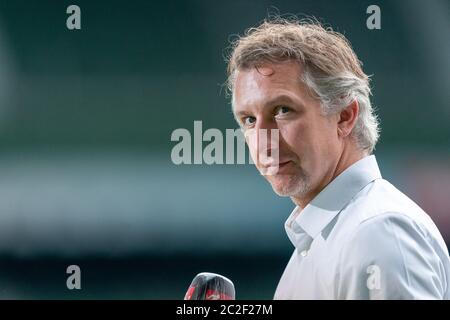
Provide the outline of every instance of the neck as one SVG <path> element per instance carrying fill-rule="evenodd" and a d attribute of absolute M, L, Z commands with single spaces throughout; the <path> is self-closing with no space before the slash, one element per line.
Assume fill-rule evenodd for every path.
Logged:
<path fill-rule="evenodd" d="M 301 196 L 294 196 L 290 199 L 298 206 L 302 209 L 314 199 L 326 186 L 350 166 L 363 158 L 368 155 L 367 152 L 358 149 L 354 148 L 345 148 L 335 163 L 328 171 L 316 187 L 311 190 L 306 194 Z"/>

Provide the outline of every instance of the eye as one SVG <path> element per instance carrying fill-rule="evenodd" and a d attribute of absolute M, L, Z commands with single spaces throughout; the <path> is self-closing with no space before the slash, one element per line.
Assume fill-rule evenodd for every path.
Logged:
<path fill-rule="evenodd" d="M 280 106 L 276 108 L 275 116 L 276 115 L 284 115 L 290 112 L 291 110 L 292 109 L 286 106 Z"/>
<path fill-rule="evenodd" d="M 248 126 L 256 122 L 256 118 L 251 116 L 247 116 L 242 119 L 243 124 L 247 126 Z"/>

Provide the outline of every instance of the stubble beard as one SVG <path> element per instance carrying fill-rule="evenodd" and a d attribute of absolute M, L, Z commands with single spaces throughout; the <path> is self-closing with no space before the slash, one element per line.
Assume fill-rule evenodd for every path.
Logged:
<path fill-rule="evenodd" d="M 301 169 L 296 172 L 291 174 L 278 174 L 271 176 L 266 176 L 266 179 L 270 182 L 275 193 L 280 196 L 287 197 L 297 197 L 301 198 L 308 194 L 311 190 L 310 177 Z"/>

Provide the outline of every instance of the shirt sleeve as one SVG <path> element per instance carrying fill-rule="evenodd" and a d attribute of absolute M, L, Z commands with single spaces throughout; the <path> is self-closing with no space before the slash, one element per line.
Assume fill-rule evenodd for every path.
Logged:
<path fill-rule="evenodd" d="M 445 297 L 446 283 L 444 266 L 431 241 L 425 229 L 420 227 L 409 217 L 400 213 L 386 213 L 364 221 L 357 228 L 348 242 L 344 243 L 339 262 L 336 292 L 338 299 L 441 299 Z"/>

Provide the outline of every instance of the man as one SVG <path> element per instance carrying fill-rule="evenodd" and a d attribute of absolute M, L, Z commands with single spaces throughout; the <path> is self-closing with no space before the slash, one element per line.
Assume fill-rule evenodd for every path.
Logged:
<path fill-rule="evenodd" d="M 278 195 L 290 197 L 296 206 L 284 225 L 295 249 L 275 292 L 275 299 L 450 299 L 450 261 L 447 248 L 436 226 L 423 210 L 381 176 L 373 151 L 379 135 L 377 118 L 371 105 L 369 81 L 350 45 L 343 35 L 324 28 L 319 23 L 278 19 L 265 22 L 249 31 L 233 44 L 233 50 L 229 59 L 228 74 L 234 115 L 245 133 L 253 160 Z M 278 141 L 267 145 L 268 155 L 278 153 L 278 163 L 258 161 L 262 148 L 249 132 L 262 129 L 278 131 Z M 274 174 L 267 174 L 267 168 L 277 166 Z"/>

